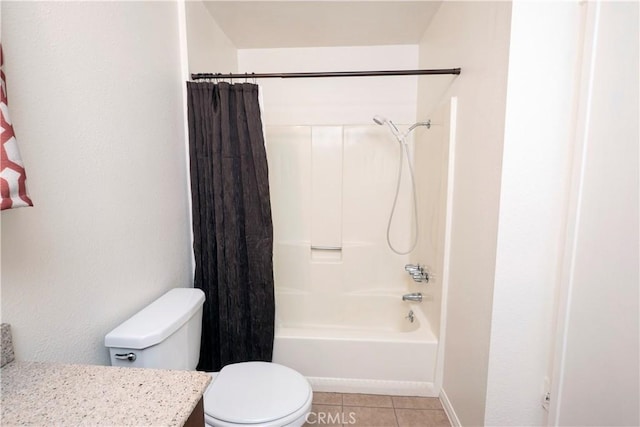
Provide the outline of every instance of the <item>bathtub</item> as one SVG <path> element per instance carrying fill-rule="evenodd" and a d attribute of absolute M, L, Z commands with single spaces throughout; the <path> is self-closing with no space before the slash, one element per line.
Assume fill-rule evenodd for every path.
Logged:
<path fill-rule="evenodd" d="M 276 328 L 273 361 L 297 370 L 307 377 L 315 391 L 323 391 L 426 396 L 435 397 L 434 378 L 437 349 L 437 341 L 419 303 L 403 302 L 400 295 L 359 295 L 308 294 L 296 292 L 276 292 Z M 413 311 L 413 323 L 407 316 Z"/>

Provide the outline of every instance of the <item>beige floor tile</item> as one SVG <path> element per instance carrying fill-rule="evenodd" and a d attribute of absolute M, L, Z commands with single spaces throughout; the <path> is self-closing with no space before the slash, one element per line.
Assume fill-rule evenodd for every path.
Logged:
<path fill-rule="evenodd" d="M 449 421 L 444 411 L 440 410 L 410 409 L 403 409 L 399 408 L 395 410 L 399 427 L 450 427 Z"/>
<path fill-rule="evenodd" d="M 303 427 L 342 427 L 343 418 L 342 410 L 342 406 L 336 405 L 323 405 L 313 403 L 310 414 L 307 417 L 307 421 Z"/>
<path fill-rule="evenodd" d="M 416 409 L 437 409 L 442 410 L 443 408 L 438 398 L 416 397 L 396 396 L 392 396 L 393 404 L 395 408 Z"/>
<path fill-rule="evenodd" d="M 366 407 L 348 406 L 343 407 L 344 425 L 347 426 L 374 427 L 397 427 L 396 416 L 393 408 Z"/>
<path fill-rule="evenodd" d="M 315 392 L 313 394 L 313 404 L 334 405 L 343 405 L 342 397 L 342 393 Z"/>
<path fill-rule="evenodd" d="M 343 405 L 346 406 L 374 407 L 383 408 L 392 408 L 393 404 L 391 396 L 382 395 L 360 394 L 352 394 L 344 393 L 343 396 Z"/>

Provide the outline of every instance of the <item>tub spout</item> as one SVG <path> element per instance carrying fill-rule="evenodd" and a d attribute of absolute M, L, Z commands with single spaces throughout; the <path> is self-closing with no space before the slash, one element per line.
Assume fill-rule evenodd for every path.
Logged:
<path fill-rule="evenodd" d="M 402 298 L 403 301 L 407 301 L 422 302 L 423 297 L 422 293 L 418 293 L 412 293 L 403 295 Z"/>

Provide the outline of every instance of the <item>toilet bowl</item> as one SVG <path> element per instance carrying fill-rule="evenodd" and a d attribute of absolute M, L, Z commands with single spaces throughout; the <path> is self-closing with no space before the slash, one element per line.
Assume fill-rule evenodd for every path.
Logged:
<path fill-rule="evenodd" d="M 275 363 L 255 361 L 231 364 L 222 368 L 220 372 L 212 374 L 212 381 L 203 396 L 206 425 L 214 427 L 299 427 L 304 424 L 311 408 L 313 394 L 309 383 L 301 374 L 290 368 Z M 202 308 L 205 298 L 202 290 L 191 288 L 177 288 L 171 290 L 118 326 L 105 336 L 105 346 L 109 349 L 112 366 L 194 370 L 199 358 L 202 315 Z"/>
<path fill-rule="evenodd" d="M 272 427 L 281 427 L 285 426 L 298 427 L 304 424 L 311 408 L 312 400 L 312 392 L 307 380 L 296 371 L 281 365 L 265 362 L 244 362 L 225 366 L 216 376 L 204 394 L 205 423 L 209 426 L 216 427 L 249 426 Z"/>

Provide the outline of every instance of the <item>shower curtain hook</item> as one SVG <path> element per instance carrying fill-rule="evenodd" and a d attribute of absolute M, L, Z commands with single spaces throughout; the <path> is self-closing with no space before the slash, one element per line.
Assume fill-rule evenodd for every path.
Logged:
<path fill-rule="evenodd" d="M 253 84 L 256 85 L 257 85 L 257 78 L 255 76 L 255 72 L 250 73 L 252 74 L 253 78 Z"/>

